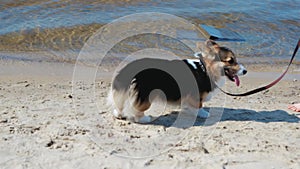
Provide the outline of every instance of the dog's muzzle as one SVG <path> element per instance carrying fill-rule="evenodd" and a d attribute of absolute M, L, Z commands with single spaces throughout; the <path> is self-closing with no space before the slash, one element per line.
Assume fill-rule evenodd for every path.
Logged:
<path fill-rule="evenodd" d="M 248 72 L 247 71 L 245 67 L 243 65 L 239 64 L 240 69 L 237 73 L 237 75 L 244 75 Z"/>

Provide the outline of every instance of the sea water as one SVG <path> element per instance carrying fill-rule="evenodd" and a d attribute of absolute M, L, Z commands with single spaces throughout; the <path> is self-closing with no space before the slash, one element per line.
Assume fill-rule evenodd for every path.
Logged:
<path fill-rule="evenodd" d="M 70 62 L 75 62 L 79 52 L 90 37 L 102 27 L 121 17 L 142 12 L 156 12 L 174 15 L 184 19 L 196 25 L 201 24 L 211 25 L 217 28 L 227 29 L 238 33 L 247 40 L 244 42 L 224 42 L 231 47 L 232 47 L 239 57 L 251 58 L 256 57 L 288 59 L 293 51 L 294 47 L 300 36 L 300 0 L 269 0 L 261 1 L 219 0 L 215 1 L 207 0 L 172 0 L 164 1 L 156 0 L 152 1 L 146 0 L 102 0 L 98 1 L 66 0 L 43 0 L 37 1 L 33 0 L 23 1 L 0 0 L 0 58 L 6 60 L 39 61 Z M 197 36 L 197 32 L 189 31 L 182 31 L 182 36 L 194 41 L 203 41 L 203 38 Z M 126 53 L 127 49 L 139 47 L 140 43 L 134 43 L 134 41 L 127 43 L 120 48 L 116 49 L 120 53 Z M 154 43 L 158 46 L 163 43 L 158 43 L 155 38 L 145 36 L 143 40 L 150 43 Z M 164 42 L 180 51 L 185 50 L 171 41 L 167 40 Z M 131 21 L 138 25 L 138 21 Z M 42 55 L 38 52 L 44 52 Z"/>

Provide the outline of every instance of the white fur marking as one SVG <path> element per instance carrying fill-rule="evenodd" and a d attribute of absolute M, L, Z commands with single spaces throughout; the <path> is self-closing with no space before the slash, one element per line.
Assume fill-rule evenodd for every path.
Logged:
<path fill-rule="evenodd" d="M 114 108 L 113 113 L 114 117 L 119 118 L 120 118 L 120 113 L 115 109 Z"/>
<path fill-rule="evenodd" d="M 244 70 L 246 70 L 246 69 L 243 65 L 239 64 L 240 69 L 239 70 L 237 73 L 237 75 L 244 75 Z"/>
<path fill-rule="evenodd" d="M 194 63 L 200 63 L 200 60 L 196 59 L 186 59 L 189 65 L 190 64 L 192 67 L 193 65 L 193 68 L 197 69 L 197 65 Z"/>
<path fill-rule="evenodd" d="M 212 97 L 220 91 L 218 90 L 214 90 L 210 92 L 209 92 L 204 101 L 207 101 L 211 100 Z M 225 85 L 225 80 L 226 78 L 225 77 L 221 77 L 217 82 L 217 84 L 220 88 L 221 87 Z"/>

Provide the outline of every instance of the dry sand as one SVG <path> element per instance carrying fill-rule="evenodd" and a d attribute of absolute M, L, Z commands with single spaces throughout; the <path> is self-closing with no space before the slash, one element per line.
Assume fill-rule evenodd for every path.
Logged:
<path fill-rule="evenodd" d="M 219 92 L 211 101 L 205 104 L 206 108 L 212 107 L 210 119 L 196 119 L 194 126 L 184 129 L 170 127 L 176 118 L 177 112 L 168 109 L 161 117 L 151 124 L 143 125 L 114 119 L 111 114 L 109 108 L 105 106 L 107 92 L 109 88 L 110 78 L 101 79 L 99 74 L 94 82 L 80 81 L 72 82 L 73 65 L 52 63 L 42 63 L 34 64 L 1 62 L 0 87 L 0 168 L 114 168 L 222 168 L 230 169 L 241 168 L 300 168 L 300 114 L 287 109 L 288 104 L 295 102 L 300 102 L 300 72 L 299 65 L 294 65 L 290 71 L 288 77 L 274 87 L 264 92 L 247 97 L 229 97 Z M 226 82 L 226 89 L 237 93 L 257 87 L 272 81 L 285 66 L 255 65 L 248 65 L 249 74 L 241 79 L 241 87 L 237 88 L 230 82 Z"/>

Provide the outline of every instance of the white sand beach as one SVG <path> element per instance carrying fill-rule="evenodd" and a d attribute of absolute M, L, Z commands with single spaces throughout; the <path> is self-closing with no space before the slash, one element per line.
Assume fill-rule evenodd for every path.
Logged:
<path fill-rule="evenodd" d="M 73 65 L 44 63 L 32 64 L 13 62 L 1 62 L 0 89 L 0 112 L 0 168 L 105 168 L 109 169 L 128 168 L 224 168 L 228 169 L 245 168 L 300 168 L 300 114 L 287 109 L 288 104 L 295 102 L 300 102 L 300 78 L 299 65 L 293 65 L 286 78 L 271 89 L 248 97 L 230 97 L 219 93 L 209 102 L 204 105 L 211 112 L 211 116 L 208 120 L 196 119 L 194 126 L 184 129 L 169 127 L 176 120 L 177 110 L 167 110 L 154 123 L 145 125 L 131 123 L 126 121 L 114 119 L 109 109 L 105 106 L 106 98 L 110 83 L 110 78 L 96 78 L 94 83 L 90 84 L 84 82 L 77 84 L 72 83 Z M 238 93 L 269 83 L 284 70 L 285 66 L 278 66 L 253 64 L 247 65 L 249 74 L 241 79 L 241 87 L 237 88 L 228 80 L 224 89 Z M 87 91 L 88 95 L 79 95 Z"/>

